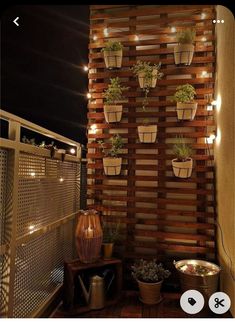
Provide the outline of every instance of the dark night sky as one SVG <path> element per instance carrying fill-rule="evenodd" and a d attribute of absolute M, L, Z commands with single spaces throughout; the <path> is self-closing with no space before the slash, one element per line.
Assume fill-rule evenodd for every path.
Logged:
<path fill-rule="evenodd" d="M 86 97 L 88 81 L 87 74 L 83 71 L 82 66 L 88 64 L 89 14 L 89 6 L 83 5 L 34 5 L 9 7 L 2 16 L 1 60 L 2 58 L 1 108 L 26 119 L 84 144 L 86 143 L 86 125 L 87 101 Z M 12 22 L 19 15 L 19 28 Z"/>

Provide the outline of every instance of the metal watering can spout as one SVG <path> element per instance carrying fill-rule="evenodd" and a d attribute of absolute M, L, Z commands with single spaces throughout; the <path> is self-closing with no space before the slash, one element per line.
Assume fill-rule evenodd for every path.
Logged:
<path fill-rule="evenodd" d="M 88 304 L 89 302 L 90 289 L 89 288 L 89 293 L 87 290 L 84 284 L 82 279 L 81 278 L 79 274 L 78 276 L 80 283 L 80 284 L 82 288 L 85 299 Z"/>

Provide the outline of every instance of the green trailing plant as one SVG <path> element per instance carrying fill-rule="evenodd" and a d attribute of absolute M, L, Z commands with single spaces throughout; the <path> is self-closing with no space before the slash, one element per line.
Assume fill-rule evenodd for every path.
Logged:
<path fill-rule="evenodd" d="M 165 279 L 166 278 L 168 278 L 171 274 L 169 270 L 164 269 L 163 265 L 161 264 L 162 263 L 158 264 L 157 263 L 156 259 L 155 259 L 148 261 L 147 261 L 143 259 L 139 259 L 141 260 L 135 262 L 133 266 L 131 266 L 132 272 L 132 277 L 137 280 L 148 283 L 155 283 Z"/>
<path fill-rule="evenodd" d="M 181 31 L 177 34 L 177 42 L 181 44 L 192 44 L 194 41 L 196 33 L 194 29 L 185 29 Z"/>
<path fill-rule="evenodd" d="M 173 147 L 173 152 L 175 155 L 177 159 L 177 161 L 183 162 L 188 160 L 191 156 L 192 155 L 192 151 L 191 147 L 187 144 L 185 144 L 185 141 L 182 136 L 180 136 L 176 138 L 177 140 Z"/>
<path fill-rule="evenodd" d="M 107 222 L 103 222 L 102 228 L 103 232 L 103 243 L 114 243 L 119 239 L 120 235 L 120 222 L 114 223 L 113 222 L 111 226 L 111 223 Z"/>
<path fill-rule="evenodd" d="M 155 64 L 151 65 L 151 63 L 138 60 L 137 63 L 130 69 L 133 71 L 134 75 L 138 77 L 138 76 L 140 73 L 144 73 L 144 79 L 145 83 L 149 83 L 153 78 L 156 79 L 160 79 L 165 75 L 160 71 L 161 65 L 161 61 L 159 64 Z M 153 70 L 157 70 L 157 71 L 156 75 L 153 75 Z"/>
<path fill-rule="evenodd" d="M 121 86 L 120 80 L 117 76 L 116 78 L 111 78 L 110 81 L 111 82 L 108 86 L 108 87 L 104 92 L 104 96 L 105 104 L 109 105 L 114 104 L 123 99 L 123 91 L 127 90 L 130 88 L 128 87 Z"/>
<path fill-rule="evenodd" d="M 186 85 L 181 85 L 176 88 L 176 92 L 175 92 L 173 100 L 177 102 L 184 103 L 188 103 L 193 101 L 196 94 L 195 88 L 192 85 L 188 84 L 184 84 Z"/>
<path fill-rule="evenodd" d="M 123 45 L 119 42 L 115 41 L 110 41 L 106 43 L 104 49 L 103 47 L 101 51 L 103 52 L 106 51 L 118 51 L 123 49 Z"/>
<path fill-rule="evenodd" d="M 122 137 L 118 134 L 116 134 L 112 137 L 110 138 L 111 148 L 109 149 L 105 148 L 105 145 L 103 141 L 101 140 L 98 141 L 98 142 L 101 146 L 103 154 L 104 152 L 105 157 L 118 157 L 118 155 L 123 146 L 123 141 Z"/>

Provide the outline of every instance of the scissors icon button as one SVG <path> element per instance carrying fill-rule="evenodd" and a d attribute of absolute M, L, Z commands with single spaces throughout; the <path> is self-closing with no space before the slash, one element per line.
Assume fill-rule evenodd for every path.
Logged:
<path fill-rule="evenodd" d="M 213 306 L 215 306 L 215 308 L 219 308 L 219 306 L 225 307 L 224 306 L 224 304 L 222 304 L 224 301 L 224 299 L 219 300 L 219 298 L 215 298 L 214 301 L 217 303 Z"/>

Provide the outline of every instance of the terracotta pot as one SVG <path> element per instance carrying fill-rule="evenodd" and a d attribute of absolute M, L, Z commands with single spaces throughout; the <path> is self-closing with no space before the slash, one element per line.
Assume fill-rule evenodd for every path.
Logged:
<path fill-rule="evenodd" d="M 121 168 L 122 158 L 106 157 L 107 158 L 103 158 L 103 162 L 105 174 L 108 175 L 119 175 L 121 171 Z"/>
<path fill-rule="evenodd" d="M 158 71 L 157 69 L 153 69 L 152 74 L 152 78 L 148 79 L 145 79 L 145 74 L 144 72 L 140 72 L 138 75 L 138 79 L 140 88 L 144 88 L 149 87 L 154 88 L 156 87 L 157 79 L 157 75 Z"/>
<path fill-rule="evenodd" d="M 198 103 L 196 102 L 183 103 L 177 102 L 177 116 L 179 120 L 193 120 L 196 114 L 197 107 Z"/>
<path fill-rule="evenodd" d="M 162 282 L 162 280 L 158 282 L 154 283 L 147 283 L 137 280 L 140 292 L 140 299 L 143 303 L 151 305 L 156 304 L 160 302 L 162 298 L 161 297 L 161 293 L 160 293 L 163 280 Z"/>
<path fill-rule="evenodd" d="M 156 141 L 157 133 L 157 125 L 140 125 L 142 126 L 138 126 L 138 131 L 139 139 L 141 143 L 154 143 Z"/>
<path fill-rule="evenodd" d="M 174 48 L 174 55 L 175 63 L 176 65 L 180 64 L 189 65 L 191 64 L 194 52 L 194 45 L 192 44 L 177 44 Z"/>
<path fill-rule="evenodd" d="M 116 51 L 104 51 L 104 59 L 106 67 L 107 68 L 111 69 L 114 68 L 121 68 L 122 62 L 123 51 L 122 50 L 118 50 Z"/>
<path fill-rule="evenodd" d="M 122 116 L 122 112 L 123 108 L 122 105 L 104 105 L 104 113 L 105 119 L 107 123 L 120 122 Z"/>
<path fill-rule="evenodd" d="M 113 252 L 113 248 L 114 244 L 112 243 L 104 243 L 102 244 L 103 254 L 103 258 L 104 260 L 108 260 L 112 258 Z"/>
<path fill-rule="evenodd" d="M 173 159 L 172 162 L 173 171 L 175 176 L 181 178 L 187 178 L 191 176 L 192 172 L 193 162 L 192 158 L 187 159 L 189 160 L 182 162 L 176 160 L 178 159 Z"/>

